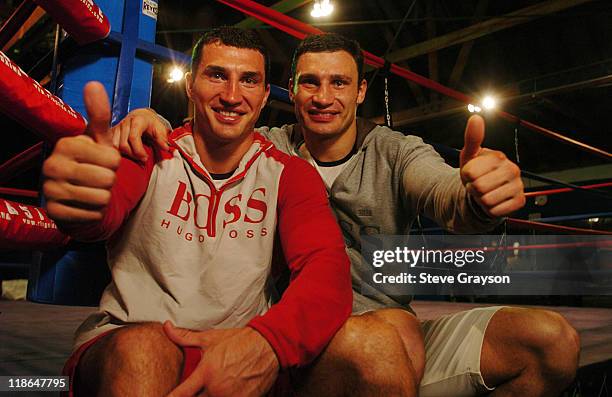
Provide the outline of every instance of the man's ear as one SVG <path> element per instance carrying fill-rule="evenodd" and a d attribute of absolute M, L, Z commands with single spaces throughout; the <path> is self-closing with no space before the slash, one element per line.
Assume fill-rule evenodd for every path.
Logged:
<path fill-rule="evenodd" d="M 267 84 L 266 86 L 265 95 L 262 104 L 262 110 L 265 106 L 267 102 L 270 94 L 270 84 Z"/>
<path fill-rule="evenodd" d="M 367 80 L 363 78 L 359 85 L 358 89 L 357 104 L 359 105 L 363 103 L 365 99 L 366 95 L 367 87 Z"/>
<path fill-rule="evenodd" d="M 184 77 L 185 77 L 185 87 L 186 93 L 189 99 L 192 100 L 192 74 L 191 72 L 187 72 Z"/>
<path fill-rule="evenodd" d="M 295 95 L 294 90 L 294 79 L 292 78 L 290 78 L 288 86 L 289 97 L 291 102 L 292 102 L 293 104 Z"/>

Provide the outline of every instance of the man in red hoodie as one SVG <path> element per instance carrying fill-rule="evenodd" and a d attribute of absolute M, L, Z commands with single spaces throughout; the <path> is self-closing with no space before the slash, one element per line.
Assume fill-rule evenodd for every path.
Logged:
<path fill-rule="evenodd" d="M 268 59 L 264 48 L 254 33 L 233 28 L 219 28 L 208 33 L 195 47 L 191 75 L 187 77 L 187 93 L 195 108 L 194 120 L 171 133 L 168 150 L 147 150 L 147 161 L 140 163 L 121 157 L 112 144 L 108 98 L 99 82 L 86 85 L 84 97 L 89 117 L 87 135 L 61 139 L 42 169 L 46 179 L 43 187 L 49 215 L 74 239 L 88 241 L 108 239 L 107 248 L 112 280 L 101 298 L 99 311 L 88 318 L 76 332 L 75 349 L 63 372 L 71 377 L 71 393 L 89 396 L 137 396 L 178 395 L 263 395 L 269 390 L 283 392 L 284 371 L 310 363 L 324 348 L 350 315 L 352 298 L 349 267 L 342 236 L 329 207 L 323 185 L 315 170 L 302 160 L 282 153 L 252 129 L 269 94 Z M 275 236 L 282 247 L 292 281 L 279 302 L 274 296 L 272 255 Z M 201 331 L 198 347 L 180 347 L 167 337 L 161 325 L 165 322 L 166 332 L 172 334 L 173 326 Z"/>

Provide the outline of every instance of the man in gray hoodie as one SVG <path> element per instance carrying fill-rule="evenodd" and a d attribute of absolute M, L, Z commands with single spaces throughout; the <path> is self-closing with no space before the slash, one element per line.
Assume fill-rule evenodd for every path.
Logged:
<path fill-rule="evenodd" d="M 407 136 L 356 117 L 357 106 L 365 100 L 367 83 L 363 76 L 363 57 L 358 43 L 337 34 L 309 36 L 298 47 L 294 54 L 289 89 L 298 123 L 277 128 L 262 128 L 258 131 L 272 140 L 278 149 L 305 159 L 317 169 L 327 187 L 330 203 L 341 226 L 352 265 L 354 300 L 351 334 L 354 344 L 365 343 L 359 333 L 378 324 L 390 325 L 398 337 L 385 340 L 384 345 L 397 344 L 407 354 L 408 370 L 391 362 L 359 363 L 359 351 L 344 339 L 341 343 L 334 340 L 306 376 L 299 394 L 310 395 L 334 394 L 321 382 L 314 381 L 335 376 L 325 373 L 337 357 L 353 355 L 355 368 L 366 373 L 385 371 L 391 379 L 410 379 L 406 383 L 372 385 L 372 390 L 387 395 L 390 389 L 401 395 L 414 395 L 417 384 L 419 396 L 468 396 L 490 393 L 497 396 L 557 396 L 574 378 L 578 363 L 579 345 L 577 333 L 562 316 L 552 311 L 503 307 L 476 309 L 420 323 L 409 308 L 410 300 L 387 295 L 384 291 L 369 288 L 367 296 L 360 291 L 372 269 L 361 254 L 360 234 L 407 235 L 417 215 L 422 213 L 450 231 L 457 233 L 475 233 L 490 230 L 505 216 L 522 207 L 525 199 L 519 168 L 501 152 L 480 147 L 484 138 L 484 121 L 478 115 L 468 119 L 459 170 L 448 166 L 436 151 L 416 136 Z M 139 137 L 143 131 L 162 143 L 168 128 L 149 110 L 140 110 L 133 113 L 115 128 L 116 144 L 126 153 L 137 157 L 143 152 Z M 372 377 L 373 383 L 380 382 L 381 377 Z"/>

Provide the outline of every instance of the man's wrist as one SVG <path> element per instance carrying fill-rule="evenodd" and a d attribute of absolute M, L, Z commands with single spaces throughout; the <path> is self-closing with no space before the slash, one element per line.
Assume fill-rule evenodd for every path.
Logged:
<path fill-rule="evenodd" d="M 280 369 L 280 362 L 276 352 L 272 346 L 264 336 L 259 332 L 255 329 L 249 326 L 246 326 L 245 329 L 249 338 L 250 338 L 254 341 L 257 348 L 258 353 L 266 357 L 273 365 L 276 369 Z"/>
<path fill-rule="evenodd" d="M 471 209 L 476 218 L 482 223 L 488 225 L 492 226 L 497 224 L 502 221 L 503 217 L 497 217 L 489 214 L 487 210 L 478 202 L 473 195 L 467 192 L 467 198 L 466 198 L 468 205 Z"/>

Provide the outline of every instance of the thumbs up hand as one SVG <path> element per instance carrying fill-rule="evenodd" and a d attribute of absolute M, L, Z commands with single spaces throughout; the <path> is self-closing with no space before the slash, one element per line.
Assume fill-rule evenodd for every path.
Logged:
<path fill-rule="evenodd" d="M 464 145 L 460 155 L 460 171 L 461 179 L 467 191 L 484 210 L 488 214 L 495 217 L 506 216 L 523 207 L 525 203 L 524 188 L 520 175 L 520 168 L 508 159 L 503 152 L 482 148 L 481 146 L 485 136 L 485 125 L 482 117 L 475 115 L 469 119 L 466 127 Z"/>
<path fill-rule="evenodd" d="M 107 95 L 102 85 L 97 82 L 90 82 L 84 88 L 84 99 L 89 121 L 84 135 L 59 139 L 51 155 L 44 163 L 43 168 L 44 177 L 43 192 L 47 201 L 47 209 L 50 217 L 60 223 L 79 223 L 103 220 L 105 210 L 111 198 L 111 190 L 115 181 L 115 172 L 119 166 L 121 157 L 117 149 L 113 147 L 113 136 L 110 130 L 110 107 Z"/>

